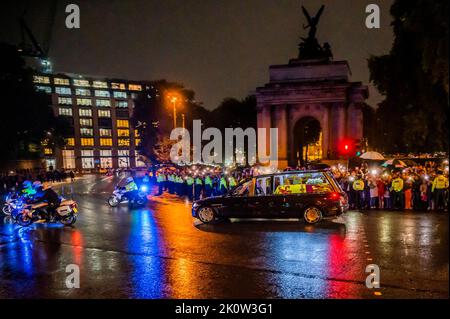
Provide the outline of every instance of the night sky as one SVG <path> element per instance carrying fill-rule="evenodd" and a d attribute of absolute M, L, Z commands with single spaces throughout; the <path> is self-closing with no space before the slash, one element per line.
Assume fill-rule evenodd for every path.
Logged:
<path fill-rule="evenodd" d="M 138 80 L 154 80 L 163 78 L 181 83 L 196 92 L 198 101 L 204 102 L 204 106 L 210 109 L 215 108 L 224 97 L 242 98 L 268 81 L 268 67 L 272 64 L 282 64 L 297 56 L 298 36 L 306 36 L 307 31 L 300 28 L 306 22 L 301 11 L 302 4 L 314 15 L 323 3 L 326 7 L 318 28 L 318 39 L 320 43 L 327 42 L 331 44 L 335 60 L 348 59 L 353 74 L 352 80 L 368 84 L 369 74 L 366 61 L 369 56 L 388 53 L 392 43 L 389 10 L 392 0 L 240 0 L 166 0 L 162 1 L 126 0 L 92 0 L 88 1 L 58 1 L 49 54 L 55 71 Z M 10 4 L 2 4 L 0 15 L 0 40 L 15 44 L 20 41 L 20 31 L 17 19 L 27 7 L 26 19 L 39 41 L 45 37 L 49 16 L 49 0 L 37 1 L 15 1 Z M 365 26 L 365 6 L 371 3 L 377 3 L 381 9 L 381 29 L 368 30 Z M 69 3 L 79 4 L 81 12 L 81 29 L 65 29 L 65 6 Z M 375 106 L 381 98 L 370 85 L 370 104 Z"/>

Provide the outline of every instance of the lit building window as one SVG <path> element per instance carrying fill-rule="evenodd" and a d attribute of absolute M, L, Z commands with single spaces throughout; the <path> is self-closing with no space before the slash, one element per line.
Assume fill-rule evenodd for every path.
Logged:
<path fill-rule="evenodd" d="M 110 100 L 98 99 L 96 101 L 96 106 L 101 107 L 109 107 L 111 106 L 111 102 Z"/>
<path fill-rule="evenodd" d="M 66 146 L 74 146 L 75 144 L 75 140 L 72 136 L 71 138 L 66 138 L 65 141 L 66 142 Z"/>
<path fill-rule="evenodd" d="M 126 99 L 127 97 L 127 96 L 126 92 L 122 92 L 114 91 L 113 94 L 114 98 L 119 98 Z"/>
<path fill-rule="evenodd" d="M 99 131 L 100 136 L 112 136 L 112 131 L 113 130 L 109 129 L 100 128 Z"/>
<path fill-rule="evenodd" d="M 82 162 L 82 168 L 89 169 L 94 168 L 94 163 L 93 150 L 81 150 Z"/>
<path fill-rule="evenodd" d="M 71 116 L 73 115 L 72 110 L 71 108 L 61 108 L 60 106 L 59 111 L 59 115 L 64 116 Z"/>
<path fill-rule="evenodd" d="M 105 117 L 109 118 L 111 116 L 110 111 L 111 110 L 98 110 L 98 117 Z"/>
<path fill-rule="evenodd" d="M 136 128 L 134 131 L 134 135 L 135 137 L 139 137 L 140 135 L 139 136 L 139 132 Z"/>
<path fill-rule="evenodd" d="M 48 86 L 36 86 L 36 90 L 39 91 L 49 94 L 53 93 L 52 92 L 52 88 Z"/>
<path fill-rule="evenodd" d="M 129 151 L 127 150 L 118 150 L 118 163 L 119 167 L 129 167 Z"/>
<path fill-rule="evenodd" d="M 75 157 L 74 150 L 62 150 L 63 166 L 63 168 L 68 169 L 74 169 L 75 167 Z"/>
<path fill-rule="evenodd" d="M 116 107 L 121 108 L 127 108 L 128 106 L 128 102 L 126 101 L 116 101 Z"/>
<path fill-rule="evenodd" d="M 80 126 L 92 126 L 92 119 L 80 118 Z"/>
<path fill-rule="evenodd" d="M 130 141 L 129 139 L 119 138 L 118 141 L 118 146 L 130 146 Z"/>
<path fill-rule="evenodd" d="M 90 86 L 90 84 L 88 80 L 77 79 L 73 79 L 73 85 L 76 86 L 82 86 L 86 87 Z"/>
<path fill-rule="evenodd" d="M 118 83 L 112 82 L 111 84 L 111 88 L 113 89 L 117 89 L 124 90 L 126 89 L 126 87 L 124 83 Z"/>
<path fill-rule="evenodd" d="M 141 142 L 141 139 L 140 138 L 136 138 L 135 141 L 135 146 L 139 146 Z"/>
<path fill-rule="evenodd" d="M 77 105 L 90 106 L 92 105 L 92 101 L 91 99 L 83 98 L 77 98 Z"/>
<path fill-rule="evenodd" d="M 33 78 L 33 82 L 35 83 L 50 84 L 50 78 L 46 76 L 36 76 L 36 74 Z"/>
<path fill-rule="evenodd" d="M 110 97 L 110 93 L 109 91 L 101 90 L 95 90 L 95 96 L 98 97 Z"/>
<path fill-rule="evenodd" d="M 100 146 L 112 146 L 112 139 L 110 138 L 100 138 Z"/>
<path fill-rule="evenodd" d="M 125 129 L 118 129 L 117 132 L 119 137 L 129 137 L 129 130 Z"/>
<path fill-rule="evenodd" d="M 86 117 L 92 117 L 92 110 L 90 109 L 79 109 L 79 116 Z"/>
<path fill-rule="evenodd" d="M 75 90 L 75 94 L 79 96 L 89 96 L 91 95 L 91 91 L 88 89 L 84 89 L 78 88 Z"/>
<path fill-rule="evenodd" d="M 54 84 L 57 85 L 70 85 L 69 80 L 70 79 L 58 78 L 54 78 Z"/>
<path fill-rule="evenodd" d="M 92 138 L 81 138 L 81 145 L 84 146 L 93 146 L 94 144 L 94 139 Z"/>
<path fill-rule="evenodd" d="M 44 148 L 44 154 L 47 155 L 52 155 L 53 154 L 53 150 L 50 148 Z"/>
<path fill-rule="evenodd" d="M 142 86 L 141 85 L 133 84 L 129 84 L 129 87 L 128 85 L 129 90 L 140 91 L 142 90 Z"/>
<path fill-rule="evenodd" d="M 58 97 L 58 104 L 63 105 L 72 105 L 72 98 L 62 97 Z"/>
<path fill-rule="evenodd" d="M 128 128 L 129 126 L 129 121 L 127 120 L 117 120 L 117 127 L 124 127 Z"/>
<path fill-rule="evenodd" d="M 96 88 L 108 88 L 107 82 L 101 81 L 93 81 L 93 85 L 92 86 Z"/>
<path fill-rule="evenodd" d="M 111 150 L 100 150 L 100 164 L 101 168 L 111 168 L 112 164 L 112 154 Z"/>
<path fill-rule="evenodd" d="M 70 95 L 72 94 L 71 89 L 72 88 L 64 87 L 55 87 L 55 91 L 57 94 L 64 95 Z"/>
<path fill-rule="evenodd" d="M 80 128 L 80 135 L 83 136 L 93 136 L 93 129 L 91 128 Z"/>

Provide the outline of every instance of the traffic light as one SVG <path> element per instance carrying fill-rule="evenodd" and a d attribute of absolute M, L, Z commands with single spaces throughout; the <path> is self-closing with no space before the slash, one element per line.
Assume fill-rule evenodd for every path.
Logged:
<path fill-rule="evenodd" d="M 341 140 L 338 145 L 338 150 L 341 156 L 353 156 L 354 154 L 354 141 L 355 140 L 346 138 L 346 139 Z"/>
<path fill-rule="evenodd" d="M 355 139 L 354 143 L 354 147 L 356 156 L 361 156 L 362 152 L 362 140 L 360 139 Z"/>

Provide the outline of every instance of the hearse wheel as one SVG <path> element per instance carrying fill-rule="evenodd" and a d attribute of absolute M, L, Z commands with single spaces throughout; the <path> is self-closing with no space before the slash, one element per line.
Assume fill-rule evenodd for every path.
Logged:
<path fill-rule="evenodd" d="M 201 207 L 198 212 L 197 215 L 200 220 L 201 221 L 206 224 L 206 223 L 210 223 L 214 221 L 215 219 L 215 212 L 213 208 L 205 206 L 206 207 Z"/>
<path fill-rule="evenodd" d="M 310 206 L 312 207 L 307 207 L 304 211 L 304 212 L 303 216 L 306 223 L 311 224 L 315 224 L 319 222 L 322 218 L 322 213 L 320 209 L 316 207 Z"/>

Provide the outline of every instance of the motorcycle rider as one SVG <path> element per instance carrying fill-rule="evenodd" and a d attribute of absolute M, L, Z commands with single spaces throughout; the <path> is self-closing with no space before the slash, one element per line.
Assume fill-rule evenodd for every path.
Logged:
<path fill-rule="evenodd" d="M 54 216 L 55 209 L 60 205 L 61 201 L 58 195 L 52 188 L 48 182 L 44 182 L 44 184 L 42 184 L 42 196 L 41 196 L 37 198 L 36 199 L 38 203 L 32 206 L 35 208 L 45 207 L 45 211 L 46 211 L 48 215 L 47 216 L 50 221 L 53 220 Z"/>
<path fill-rule="evenodd" d="M 134 201 L 135 196 L 136 197 L 138 189 L 137 185 L 134 180 L 134 178 L 130 176 L 126 179 L 126 183 L 124 187 L 123 186 L 124 193 L 123 197 L 124 196 L 130 200 L 130 201 Z"/>
<path fill-rule="evenodd" d="M 23 196 L 27 199 L 31 199 L 36 193 L 36 189 L 33 187 L 33 183 L 31 181 L 27 180 L 25 180 L 22 184 L 22 192 Z"/>

